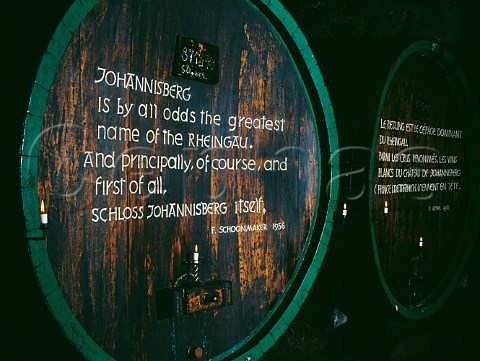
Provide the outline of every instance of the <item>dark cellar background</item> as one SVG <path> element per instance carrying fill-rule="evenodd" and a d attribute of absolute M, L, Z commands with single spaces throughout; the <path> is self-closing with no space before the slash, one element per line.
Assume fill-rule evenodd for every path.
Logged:
<path fill-rule="evenodd" d="M 408 321 L 395 314 L 388 303 L 379 283 L 374 264 L 368 230 L 368 206 L 366 196 L 355 203 L 348 225 L 335 227 L 329 250 L 314 288 L 305 305 L 290 328 L 273 349 L 265 355 L 265 360 L 412 360 L 474 360 L 480 358 L 480 245 L 478 241 L 465 273 L 467 280 L 466 287 L 456 289 L 446 304 L 435 314 L 426 320 Z M 462 67 L 476 100 L 480 105 L 480 2 L 475 0 L 391 0 L 323 0 L 281 1 L 300 25 L 318 61 L 333 103 L 341 145 L 370 145 L 369 123 L 378 101 L 378 93 L 388 69 L 400 51 L 413 40 L 425 38 L 446 45 Z M 19 152 L 22 136 L 22 126 L 33 81 L 44 51 L 71 1 L 16 1 L 2 6 L 2 36 L 1 67 L 2 102 L 1 163 L 3 185 L 0 209 L 2 222 L 0 307 L 2 311 L 0 360 L 83 360 L 64 336 L 47 307 L 36 281 L 23 235 L 23 218 L 19 188 Z M 330 328 L 329 312 L 336 307 L 348 316 L 348 322 L 334 330 Z M 368 166 L 368 160 L 359 158 L 357 167 Z"/>

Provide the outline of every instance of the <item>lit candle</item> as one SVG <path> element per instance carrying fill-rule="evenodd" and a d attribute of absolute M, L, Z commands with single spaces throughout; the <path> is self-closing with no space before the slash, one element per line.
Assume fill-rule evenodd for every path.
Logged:
<path fill-rule="evenodd" d="M 193 260 L 194 263 L 198 263 L 199 262 L 199 258 L 198 245 L 195 245 L 194 249 Z"/>
<path fill-rule="evenodd" d="M 347 216 L 347 205 L 348 204 L 344 203 L 342 214 L 344 218 Z"/>
<path fill-rule="evenodd" d="M 419 246 L 422 247 L 423 247 L 423 237 L 420 237 Z"/>
<path fill-rule="evenodd" d="M 388 214 L 388 201 L 385 201 L 384 208 L 384 213 L 385 215 Z"/>
<path fill-rule="evenodd" d="M 40 210 L 40 214 L 41 224 L 44 225 L 48 223 L 48 215 L 45 211 L 45 207 L 43 199 L 41 202 Z"/>

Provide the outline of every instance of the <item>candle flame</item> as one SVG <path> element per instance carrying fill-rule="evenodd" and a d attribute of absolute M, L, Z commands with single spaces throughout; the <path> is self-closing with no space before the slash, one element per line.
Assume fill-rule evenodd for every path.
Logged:
<path fill-rule="evenodd" d="M 420 237 L 420 242 L 423 243 L 423 237 Z"/>
<path fill-rule="evenodd" d="M 345 202 L 344 205 L 343 209 L 346 210 L 347 209 L 347 205 Z"/>
<path fill-rule="evenodd" d="M 44 202 L 42 199 L 40 209 L 41 213 L 45 213 L 45 207 Z"/>
<path fill-rule="evenodd" d="M 385 201 L 385 208 L 388 208 L 388 201 Z"/>
<path fill-rule="evenodd" d="M 194 247 L 194 252 L 197 253 L 198 253 L 198 246 L 196 243 Z"/>

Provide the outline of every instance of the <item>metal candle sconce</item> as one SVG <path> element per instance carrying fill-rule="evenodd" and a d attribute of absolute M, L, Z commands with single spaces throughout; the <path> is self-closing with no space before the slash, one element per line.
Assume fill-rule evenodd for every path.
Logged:
<path fill-rule="evenodd" d="M 219 308 L 232 304 L 231 285 L 231 281 L 225 280 L 215 280 L 203 282 L 199 276 L 200 265 L 206 263 L 201 260 L 197 244 L 194 248 L 193 259 L 189 257 L 191 252 L 187 252 L 187 259 L 181 263 L 186 268 L 186 272 L 176 279 L 172 288 L 165 288 L 157 290 L 156 296 L 157 314 L 157 319 L 163 319 L 182 316 L 189 315 L 202 311 Z"/>

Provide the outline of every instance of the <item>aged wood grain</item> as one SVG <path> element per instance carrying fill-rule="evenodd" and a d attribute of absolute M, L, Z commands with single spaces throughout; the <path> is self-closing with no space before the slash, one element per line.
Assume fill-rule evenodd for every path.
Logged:
<path fill-rule="evenodd" d="M 48 100 L 41 149 L 39 172 L 39 194 L 48 200 L 49 213 L 48 252 L 61 288 L 76 318 L 99 345 L 117 360 L 184 360 L 189 346 L 208 345 L 204 358 L 217 355 L 245 339 L 266 317 L 284 290 L 302 254 L 315 211 L 318 181 L 318 147 L 312 110 L 291 60 L 280 41 L 274 36 L 267 20 L 243 1 L 103 1 L 99 2 L 77 30 L 64 55 Z M 162 145 L 97 139 L 97 125 L 114 125 L 139 129 L 142 136 L 150 129 L 169 130 L 182 133 L 185 139 L 188 132 L 225 136 L 230 134 L 225 122 L 219 127 L 185 124 L 158 119 L 146 119 L 131 114 L 126 117 L 115 114 L 116 98 L 129 103 L 155 103 L 161 108 L 207 110 L 213 114 L 220 114 L 226 123 L 228 116 L 277 117 L 286 119 L 284 132 L 255 131 L 244 127 L 233 133 L 251 139 L 252 148 L 247 150 L 193 149 Z M 172 319 L 157 321 L 155 290 L 172 286 L 185 271 L 184 263 L 196 243 L 201 253 L 200 277 L 206 281 L 219 279 L 232 281 L 232 305 L 218 310 Z M 254 158 L 262 166 L 267 159 L 288 159 L 288 172 L 209 171 L 168 171 L 163 174 L 146 170 L 84 167 L 87 151 L 122 154 L 172 155 L 181 154 L 192 160 L 206 153 L 212 158 Z M 235 214 L 231 209 L 226 215 L 92 223 L 91 208 L 219 201 L 229 201 L 262 197 L 267 213 Z M 171 76 L 176 34 L 182 34 L 220 47 L 220 79 L 217 85 L 204 84 Z M 95 83 L 98 66 L 191 87 L 192 100 L 188 102 Z M 134 180 L 143 175 L 147 181 L 162 175 L 168 193 L 161 195 L 111 194 L 107 195 L 95 194 L 96 178 Z M 268 230 L 246 233 L 211 233 L 213 227 L 261 223 L 268 224 Z M 107 115 L 98 111 L 98 97 L 112 98 L 111 109 Z M 286 229 L 276 232 L 272 231 L 273 222 L 283 222 Z"/>

